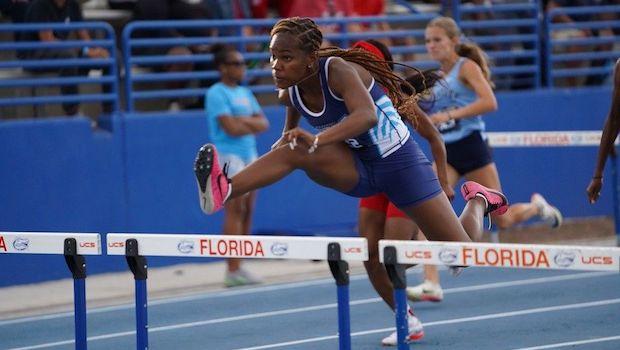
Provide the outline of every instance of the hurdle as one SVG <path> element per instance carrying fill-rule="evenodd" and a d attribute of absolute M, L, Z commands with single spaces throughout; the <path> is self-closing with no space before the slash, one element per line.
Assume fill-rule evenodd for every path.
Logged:
<path fill-rule="evenodd" d="M 107 255 L 124 255 L 135 279 L 136 333 L 138 350 L 148 350 L 148 329 L 146 280 L 148 276 L 147 256 L 202 257 L 278 259 L 327 260 L 337 287 L 339 350 L 351 350 L 351 342 L 349 298 L 349 266 L 347 261 L 368 261 L 367 239 L 362 238 L 306 237 L 272 236 L 208 235 L 182 234 L 150 234 L 108 233 L 107 238 Z"/>
<path fill-rule="evenodd" d="M 394 293 L 396 308 L 396 321 L 398 345 L 398 350 L 409 349 L 405 341 L 408 330 L 406 318 L 406 280 L 405 269 L 407 265 L 422 264 L 435 265 L 541 269 L 599 271 L 620 272 L 620 247 L 590 247 L 559 245 L 542 245 L 458 242 L 379 240 L 380 261 L 385 264 L 389 276 L 394 286 Z"/>
<path fill-rule="evenodd" d="M 74 280 L 74 312 L 75 334 L 75 350 L 87 350 L 86 303 L 85 289 L 86 269 L 86 262 L 83 255 L 101 255 L 101 244 L 100 235 L 96 233 L 73 233 L 51 232 L 0 232 L 0 254 L 56 254 L 63 255 Z"/>

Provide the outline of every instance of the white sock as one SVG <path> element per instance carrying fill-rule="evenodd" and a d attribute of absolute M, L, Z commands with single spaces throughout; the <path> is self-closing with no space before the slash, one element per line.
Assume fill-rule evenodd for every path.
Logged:
<path fill-rule="evenodd" d="M 230 182 L 227 178 L 229 189 L 228 187 L 228 191 L 224 199 L 223 198 L 223 203 L 225 203 L 228 199 L 230 196 L 232 192 L 232 182 Z"/>
<path fill-rule="evenodd" d="M 478 192 L 475 196 L 483 199 L 485 203 L 485 211 L 489 208 L 489 204 L 487 198 L 481 194 L 479 193 Z"/>

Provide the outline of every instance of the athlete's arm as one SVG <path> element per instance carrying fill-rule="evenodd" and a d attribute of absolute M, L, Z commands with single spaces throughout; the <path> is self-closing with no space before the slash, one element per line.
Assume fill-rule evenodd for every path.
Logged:
<path fill-rule="evenodd" d="M 280 89 L 278 95 L 278 99 L 280 103 L 286 107 L 286 117 L 283 130 L 282 135 L 271 147 L 271 149 L 275 149 L 289 142 L 286 138 L 285 133 L 297 127 L 301 118 L 301 114 L 297 110 L 292 104 L 289 97 L 288 90 L 284 89 Z"/>
<path fill-rule="evenodd" d="M 443 112 L 437 113 L 431 116 L 434 124 L 439 124 L 447 122 L 451 119 L 460 119 L 472 117 L 497 110 L 497 102 L 491 86 L 484 76 L 480 67 L 472 60 L 466 59 L 461 68 L 459 74 L 459 78 L 464 84 L 472 89 L 478 98 L 471 104 L 455 109 Z"/>
<path fill-rule="evenodd" d="M 332 91 L 338 96 L 342 97 L 349 113 L 347 117 L 342 121 L 318 134 L 318 146 L 322 145 L 344 141 L 357 136 L 374 127 L 378 121 L 376 114 L 376 107 L 357 70 L 351 65 L 342 59 L 336 57 L 330 61 L 329 68 L 329 79 L 328 83 Z"/>
<path fill-rule="evenodd" d="M 451 201 L 455 196 L 453 188 L 449 185 L 447 173 L 447 155 L 444 142 L 439 132 L 432 123 L 424 111 L 416 104 L 414 107 L 415 112 L 417 116 L 417 125 L 416 129 L 420 135 L 426 139 L 429 143 L 436 167 L 438 177 L 442 188 Z"/>
<path fill-rule="evenodd" d="M 587 193 L 590 203 L 594 203 L 598 200 L 603 183 L 602 179 L 607 157 L 614 152 L 614 142 L 620 131 L 620 58 L 616 63 L 614 73 L 614 85 L 612 93 L 612 100 L 611 107 L 604 126 L 601 140 L 598 152 L 596 165 L 594 171 L 593 177 L 587 189 Z"/>
<path fill-rule="evenodd" d="M 286 117 L 283 132 L 284 133 L 287 131 L 297 127 L 300 121 L 301 115 L 293 105 L 292 105 L 288 91 L 288 90 L 284 89 L 280 89 L 278 95 L 278 99 L 280 103 L 286 107 Z"/>
<path fill-rule="evenodd" d="M 466 59 L 461 68 L 459 78 L 475 92 L 478 98 L 473 103 L 458 109 L 451 111 L 451 116 L 455 119 L 466 118 L 490 112 L 497 110 L 497 102 L 491 86 L 484 76 L 480 67 L 474 62 L 472 60 Z"/>

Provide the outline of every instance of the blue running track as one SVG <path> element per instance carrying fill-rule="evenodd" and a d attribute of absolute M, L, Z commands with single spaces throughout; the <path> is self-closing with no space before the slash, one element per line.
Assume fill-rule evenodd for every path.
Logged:
<path fill-rule="evenodd" d="M 555 349 L 620 350 L 620 275 L 616 273 L 592 273 L 556 271 L 470 268 L 457 278 L 442 272 L 445 297 L 442 303 L 415 303 L 414 310 L 425 326 L 426 338 L 412 345 L 411 349 L 474 349 L 478 350 Z M 336 289 L 333 280 L 327 279 L 202 294 L 186 297 L 151 300 L 149 306 L 149 345 L 150 350 L 259 349 L 338 349 L 337 328 Z M 0 349 L 22 350 L 31 349 L 73 350 L 73 314 L 67 313 L 0 321 Z M 355 350 L 381 349 L 380 340 L 394 330 L 394 316 L 377 296 L 365 276 L 352 276 L 350 287 L 352 343 Z M 89 350 L 135 349 L 135 326 L 133 304 L 88 310 L 88 346 Z M 410 285 L 417 283 L 420 275 L 409 273 Z"/>

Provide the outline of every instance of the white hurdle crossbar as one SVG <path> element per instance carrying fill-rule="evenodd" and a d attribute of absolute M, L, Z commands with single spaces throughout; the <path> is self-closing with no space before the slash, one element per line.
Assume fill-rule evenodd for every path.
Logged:
<path fill-rule="evenodd" d="M 392 246 L 396 248 L 397 260 L 398 264 L 421 264 L 510 268 L 551 269 L 601 271 L 609 271 L 620 272 L 620 247 L 606 247 L 528 244 L 477 243 L 455 242 L 381 240 L 379 244 L 380 258 L 382 260 L 385 247 Z"/>
<path fill-rule="evenodd" d="M 96 233 L 73 233 L 51 232 L 0 232 L 0 254 L 52 254 L 63 255 L 74 280 L 74 312 L 75 334 L 75 350 L 87 350 L 86 303 L 85 291 L 86 263 L 84 255 L 101 255 L 101 242 L 100 235 Z"/>
<path fill-rule="evenodd" d="M 408 333 L 406 315 L 406 283 L 405 266 L 415 264 L 512 268 L 547 269 L 601 271 L 609 271 L 620 272 L 620 247 L 591 247 L 556 245 L 543 245 L 459 242 L 380 240 L 379 245 L 380 261 L 384 263 L 394 286 L 394 293 L 396 308 L 396 321 L 398 344 L 398 350 L 410 349 L 405 342 L 405 337 Z"/>
<path fill-rule="evenodd" d="M 336 281 L 338 296 L 338 316 L 339 350 L 351 350 L 349 295 L 349 269 L 347 261 L 368 261 L 368 250 L 366 238 L 316 237 L 260 236 L 209 235 L 181 234 L 148 234 L 108 233 L 107 238 L 107 255 L 124 255 L 133 274 L 135 281 L 136 324 L 137 350 L 148 350 L 148 327 L 146 282 L 148 271 L 146 256 L 153 256 L 243 258 L 326 260 Z"/>

